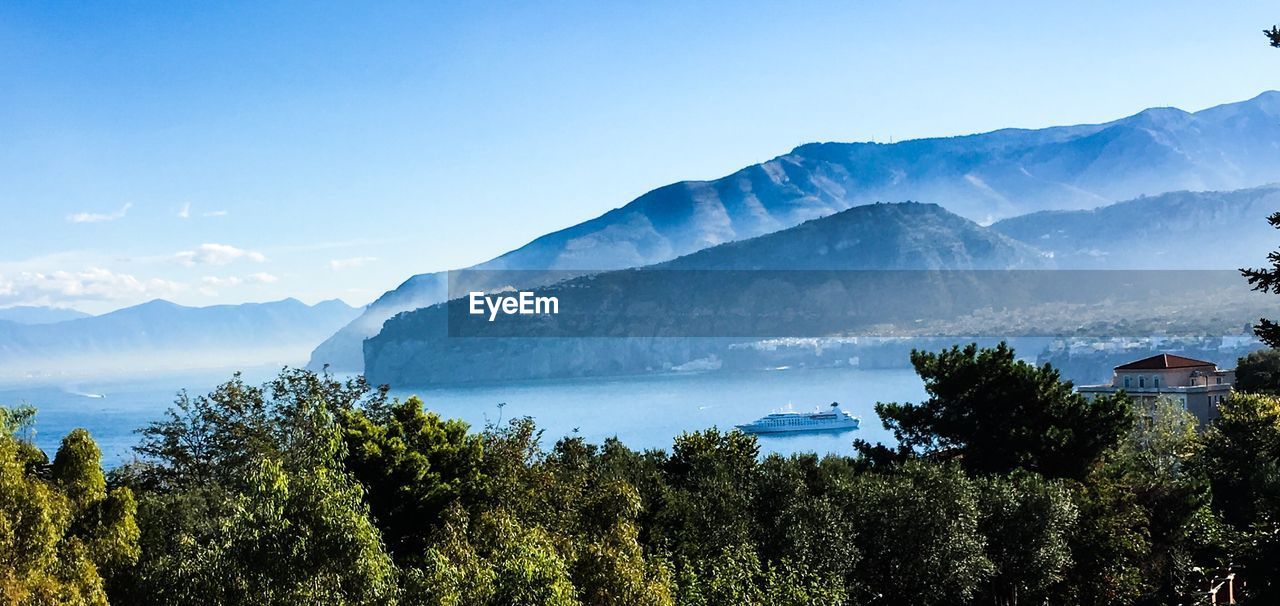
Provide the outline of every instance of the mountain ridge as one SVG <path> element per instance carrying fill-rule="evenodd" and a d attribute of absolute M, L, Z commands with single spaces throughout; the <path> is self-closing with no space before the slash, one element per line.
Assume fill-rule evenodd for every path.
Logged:
<path fill-rule="evenodd" d="M 993 230 L 1044 251 L 1052 256 L 1059 267 L 1085 269 L 1231 269 L 1264 263 L 1266 251 L 1274 247 L 1276 232 L 1265 219 L 1280 208 L 1280 183 L 1232 191 L 1173 192 L 1129 200 L 1093 209 L 1041 211 L 999 221 L 990 226 Z"/>
<path fill-rule="evenodd" d="M 291 298 L 270 302 L 190 307 L 159 298 L 100 315 L 46 324 L 23 325 L 10 322 L 0 323 L 0 360 L 5 374 L 61 374 L 81 372 L 105 372 L 118 368 L 163 368 L 170 369 L 242 366 L 281 362 L 299 363 L 315 344 L 360 314 L 360 310 L 335 300 L 309 305 Z"/>
<path fill-rule="evenodd" d="M 547 234 L 472 269 L 555 269 L 588 272 L 641 266 L 666 261 L 708 247 L 773 232 L 855 206 L 882 201 L 920 200 L 941 201 L 956 214 L 986 222 L 1038 210 L 1091 208 L 1111 202 L 1179 190 L 1227 190 L 1280 180 L 1280 92 L 1267 91 L 1249 100 L 1219 105 L 1193 113 L 1171 108 L 1153 108 L 1107 123 L 1049 127 L 1044 129 L 1001 129 L 985 133 L 887 143 L 813 143 L 797 146 L 791 152 L 710 181 L 683 181 L 659 187 L 595 218 Z M 325 341 L 312 353 L 310 367 L 363 368 L 360 343 L 380 330 L 384 321 L 399 312 L 440 302 L 447 292 L 446 272 L 415 275 L 373 302 L 361 316 Z"/>
<path fill-rule="evenodd" d="M 60 322 L 68 320 L 91 317 L 91 314 L 68 308 L 48 306 L 13 306 L 5 308 L 0 308 L 0 321 L 6 321 L 24 325 L 39 324 L 47 324 Z"/>

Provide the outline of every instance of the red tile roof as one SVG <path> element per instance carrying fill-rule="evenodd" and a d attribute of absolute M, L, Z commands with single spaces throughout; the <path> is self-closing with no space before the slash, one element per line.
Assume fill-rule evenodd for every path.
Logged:
<path fill-rule="evenodd" d="M 1159 370 L 1185 368 L 1210 367 L 1216 367 L 1216 363 L 1169 354 L 1160 354 L 1115 367 L 1115 370 Z"/>

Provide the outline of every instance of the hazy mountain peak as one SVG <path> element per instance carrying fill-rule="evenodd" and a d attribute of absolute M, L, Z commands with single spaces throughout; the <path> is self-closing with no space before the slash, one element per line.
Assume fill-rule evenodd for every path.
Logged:
<path fill-rule="evenodd" d="M 0 321 L 12 322 L 16 324 L 48 324 L 91 317 L 90 314 L 67 308 L 40 306 L 14 306 L 0 309 Z"/>
<path fill-rule="evenodd" d="M 656 266 L 669 269 L 1004 269 L 1047 267 L 1047 258 L 1040 251 L 950 212 L 935 203 L 903 202 L 899 203 L 878 203 L 855 207 L 778 232 L 708 248 Z"/>
<path fill-rule="evenodd" d="M 1266 222 L 1266 217 L 1280 207 L 1280 185 L 1271 184 L 1242 190 L 1199 192 L 1183 191 L 1145 197 L 1087 210 L 1042 211 L 1004 220 L 992 225 L 992 229 L 1051 253 L 1060 267 L 1110 269 L 1230 269 L 1264 263 L 1266 251 L 1274 247 L 1275 230 Z"/>
<path fill-rule="evenodd" d="M 27 325 L 4 323 L 0 336 L 0 375 L 11 373 L 53 373 L 110 372 L 113 368 L 148 369 L 246 366 L 258 364 L 299 363 L 318 342 L 357 316 L 359 311 L 338 302 L 308 306 L 295 299 L 261 303 L 191 307 L 157 299 L 102 315 L 49 324 Z"/>

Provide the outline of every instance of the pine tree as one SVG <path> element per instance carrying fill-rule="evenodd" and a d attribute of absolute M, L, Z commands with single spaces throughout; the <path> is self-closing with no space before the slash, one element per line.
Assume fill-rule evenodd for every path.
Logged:
<path fill-rule="evenodd" d="M 1280 48 L 1280 26 L 1274 26 L 1269 30 L 1264 30 L 1264 32 L 1270 41 L 1270 42 L 1273 47 Z"/>
<path fill-rule="evenodd" d="M 1239 270 L 1254 290 L 1269 293 L 1275 292 L 1280 295 L 1280 250 L 1270 252 L 1266 258 L 1271 266 L 1257 269 L 1251 268 L 1246 268 Z M 1280 347 L 1280 324 L 1262 317 L 1254 327 L 1254 331 L 1258 338 L 1271 347 L 1276 348 Z M 1280 211 L 1268 216 L 1268 224 L 1280 230 Z M 1273 45 L 1280 45 L 1280 31 L 1273 31 L 1268 33 L 1273 36 Z"/>

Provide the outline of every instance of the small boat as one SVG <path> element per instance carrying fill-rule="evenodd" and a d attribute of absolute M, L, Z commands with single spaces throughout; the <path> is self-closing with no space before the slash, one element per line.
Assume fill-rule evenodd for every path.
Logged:
<path fill-rule="evenodd" d="M 772 413 L 753 422 L 735 426 L 741 431 L 753 434 L 801 432 L 849 431 L 858 429 L 860 420 L 841 408 L 838 403 L 832 402 L 828 410 L 817 410 L 807 413 L 788 411 Z"/>

